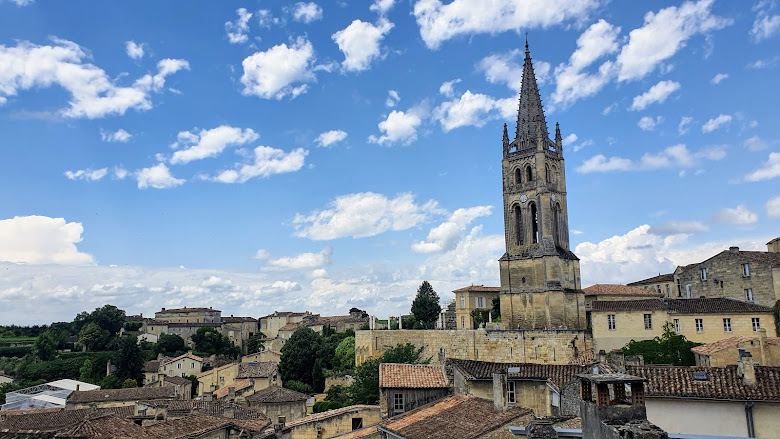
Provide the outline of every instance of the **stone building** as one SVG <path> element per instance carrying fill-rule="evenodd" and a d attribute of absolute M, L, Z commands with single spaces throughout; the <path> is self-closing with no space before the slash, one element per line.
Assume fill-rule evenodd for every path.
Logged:
<path fill-rule="evenodd" d="M 692 348 L 697 366 L 705 366 L 724 367 L 728 365 L 736 365 L 741 352 L 749 352 L 756 363 L 765 366 L 780 366 L 780 337 L 768 337 L 766 328 L 760 328 L 754 336 L 735 336 Z"/>
<path fill-rule="evenodd" d="M 592 302 L 598 301 L 632 300 L 654 298 L 662 297 L 662 293 L 657 292 L 652 289 L 644 289 L 626 285 L 614 284 L 595 284 L 583 289 L 585 298 L 587 328 L 592 328 Z"/>
<path fill-rule="evenodd" d="M 659 275 L 627 284 L 627 286 L 639 288 L 646 290 L 652 290 L 665 297 L 670 298 L 677 294 L 677 289 L 675 285 L 674 273 L 659 274 Z"/>
<path fill-rule="evenodd" d="M 221 311 L 210 308 L 192 308 L 182 307 L 184 308 L 170 309 L 162 308 L 161 311 L 155 313 L 155 319 L 166 321 L 170 323 L 212 323 L 217 324 L 221 323 Z"/>
<path fill-rule="evenodd" d="M 298 323 L 311 314 L 310 312 L 283 312 L 275 311 L 274 313 L 260 318 L 259 321 L 260 331 L 265 334 L 269 338 L 277 338 L 279 329 L 290 323 Z"/>
<path fill-rule="evenodd" d="M 307 415 L 307 401 L 310 397 L 306 394 L 274 385 L 272 385 L 253 394 L 245 398 L 245 402 L 249 407 L 260 411 L 264 413 L 275 422 L 283 423 L 295 421 L 304 417 Z"/>
<path fill-rule="evenodd" d="M 242 388 L 251 387 L 252 393 L 273 385 L 283 385 L 279 376 L 276 362 L 242 362 L 240 363 L 230 363 L 198 374 L 197 377 L 199 384 L 198 395 L 204 395 L 204 393 L 215 392 L 222 388 L 226 388 L 231 386 L 236 387 L 234 384 L 239 381 Z M 246 386 L 245 382 L 251 380 L 251 386 Z"/>
<path fill-rule="evenodd" d="M 189 395 L 177 395 L 175 386 L 163 386 L 161 387 L 147 387 L 120 389 L 104 389 L 84 391 L 75 391 L 70 394 L 67 399 L 66 404 L 66 409 L 77 409 L 94 407 L 101 408 L 105 408 L 127 406 L 133 406 L 137 401 L 146 400 L 158 400 L 189 399 Z"/>
<path fill-rule="evenodd" d="M 329 438 L 361 429 L 365 426 L 377 424 L 380 420 L 378 406 L 368 405 L 354 405 L 310 415 L 289 423 L 276 423 L 273 427 L 266 430 L 260 435 L 254 437 L 260 439 L 272 439 L 276 438 L 289 439 L 310 439 Z"/>
<path fill-rule="evenodd" d="M 688 340 L 701 343 L 709 343 L 733 336 L 754 336 L 760 328 L 775 329 L 775 314 L 772 308 L 738 300 L 725 298 L 679 299 L 656 299 L 609 301 L 594 301 L 591 306 L 592 330 L 595 349 L 608 351 L 622 348 L 632 340 L 648 340 L 663 334 L 665 324 L 670 324 L 674 331 L 685 336 Z"/>
<path fill-rule="evenodd" d="M 244 342 L 253 336 L 258 332 L 258 320 L 251 317 L 235 317 L 232 315 L 229 317 L 221 317 L 221 330 L 222 334 L 228 337 L 233 344 L 242 348 L 242 352 L 247 352 L 244 348 Z"/>
<path fill-rule="evenodd" d="M 383 418 L 398 415 L 449 395 L 449 389 L 443 366 L 439 364 L 409 364 L 381 363 L 379 369 L 380 410 Z"/>
<path fill-rule="evenodd" d="M 451 291 L 455 294 L 456 314 L 456 319 L 457 329 L 477 329 L 471 313 L 476 309 L 489 310 L 493 307 L 492 300 L 499 297 L 501 287 L 486 287 L 482 285 L 473 285 Z"/>

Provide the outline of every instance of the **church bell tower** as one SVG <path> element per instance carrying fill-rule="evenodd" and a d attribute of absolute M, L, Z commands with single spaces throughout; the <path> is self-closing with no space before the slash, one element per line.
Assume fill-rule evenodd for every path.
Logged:
<path fill-rule="evenodd" d="M 561 132 L 556 122 L 554 141 L 548 137 L 548 129 L 528 47 L 526 40 L 522 81 L 514 140 L 510 141 L 506 124 L 503 130 L 502 180 L 506 252 L 499 261 L 501 284 L 501 315 L 506 329 L 582 329 L 586 328 L 584 298 L 580 280 L 579 260 L 570 250 L 569 241 L 566 184 Z"/>

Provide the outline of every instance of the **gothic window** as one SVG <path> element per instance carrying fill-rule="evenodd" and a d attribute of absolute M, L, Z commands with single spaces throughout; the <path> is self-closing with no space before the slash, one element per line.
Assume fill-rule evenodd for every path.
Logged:
<path fill-rule="evenodd" d="M 531 230 L 532 234 L 532 243 L 537 244 L 539 241 L 539 235 L 538 220 L 537 209 L 535 203 L 530 203 L 531 220 L 532 228 Z"/>
<path fill-rule="evenodd" d="M 522 221 L 522 213 L 520 205 L 515 205 L 514 210 L 515 234 L 515 244 L 520 245 L 524 244 L 523 233 L 524 233 Z"/>
<path fill-rule="evenodd" d="M 552 183 L 552 173 L 549 165 L 547 165 L 545 166 L 546 176 L 545 174 L 546 182 L 548 183 Z"/>
<path fill-rule="evenodd" d="M 515 184 L 519 185 L 522 181 L 522 172 L 520 168 L 517 168 L 515 171 Z"/>
<path fill-rule="evenodd" d="M 533 174 L 531 166 L 530 165 L 526 167 L 526 180 L 529 182 L 533 181 Z"/>

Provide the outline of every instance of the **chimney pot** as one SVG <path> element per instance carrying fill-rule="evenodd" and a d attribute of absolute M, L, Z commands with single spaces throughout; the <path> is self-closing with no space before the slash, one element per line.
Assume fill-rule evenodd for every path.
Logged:
<path fill-rule="evenodd" d="M 757 381 L 755 373 L 754 365 L 752 356 L 750 352 L 740 352 L 740 357 L 738 363 L 738 370 L 743 380 L 743 384 L 750 387 L 754 387 L 757 385 Z"/>
<path fill-rule="evenodd" d="M 733 246 L 729 248 L 729 251 L 732 252 L 739 252 L 739 247 L 735 246 Z"/>

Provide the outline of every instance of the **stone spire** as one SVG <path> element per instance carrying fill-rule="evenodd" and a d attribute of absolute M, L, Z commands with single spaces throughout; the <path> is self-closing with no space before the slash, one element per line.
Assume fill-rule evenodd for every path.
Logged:
<path fill-rule="evenodd" d="M 534 72 L 528 44 L 526 39 L 525 50 L 525 57 L 522 76 L 522 84 L 520 94 L 516 133 L 516 138 L 521 139 L 531 140 L 535 139 L 537 132 L 537 126 L 540 126 L 545 136 L 548 136 L 548 131 L 542 105 L 537 83 Z"/>
<path fill-rule="evenodd" d="M 560 123 L 556 122 L 555 135 L 555 143 L 557 147 L 559 154 L 562 150 L 562 138 L 560 130 L 559 124 Z"/>

